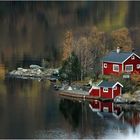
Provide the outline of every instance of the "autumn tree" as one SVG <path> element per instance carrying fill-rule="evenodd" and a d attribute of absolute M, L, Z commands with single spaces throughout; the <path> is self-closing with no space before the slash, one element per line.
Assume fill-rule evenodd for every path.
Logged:
<path fill-rule="evenodd" d="M 73 36 L 72 31 L 67 31 L 65 34 L 65 36 L 63 46 L 63 51 L 62 60 L 63 60 L 67 59 L 70 55 L 72 51 L 73 47 Z"/>
<path fill-rule="evenodd" d="M 124 28 L 116 30 L 111 33 L 112 39 L 112 44 L 113 48 L 116 48 L 119 47 L 123 49 L 121 50 L 128 51 L 132 50 L 132 42 L 129 32 L 127 28 Z"/>
<path fill-rule="evenodd" d="M 91 59 L 89 60 L 92 61 L 88 63 L 90 63 L 90 67 L 88 68 L 90 68 L 92 73 L 91 73 L 94 78 L 95 78 L 96 80 L 101 72 L 101 63 L 100 63 L 102 58 L 106 52 L 107 51 L 106 46 L 106 41 L 104 32 L 99 31 L 95 26 L 94 28 L 92 28 L 90 35 L 88 39 L 90 51 L 90 55 Z"/>

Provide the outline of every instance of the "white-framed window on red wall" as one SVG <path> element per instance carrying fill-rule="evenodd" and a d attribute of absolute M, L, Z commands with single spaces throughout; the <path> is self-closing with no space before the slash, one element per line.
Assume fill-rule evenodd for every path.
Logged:
<path fill-rule="evenodd" d="M 133 70 L 133 65 L 126 65 L 125 67 L 125 71 L 128 72 L 132 72 Z"/>
<path fill-rule="evenodd" d="M 117 86 L 116 85 L 113 89 L 113 90 L 117 90 Z"/>
<path fill-rule="evenodd" d="M 135 58 L 134 54 L 132 57 L 131 55 L 131 60 L 134 60 Z"/>
<path fill-rule="evenodd" d="M 113 71 L 118 72 L 119 72 L 119 65 L 115 64 L 113 64 Z"/>
<path fill-rule="evenodd" d="M 140 64 L 137 64 L 137 69 L 140 69 Z"/>
<path fill-rule="evenodd" d="M 104 68 L 107 68 L 107 63 L 104 63 Z"/>
<path fill-rule="evenodd" d="M 104 87 L 103 90 L 103 92 L 108 92 L 108 88 Z"/>

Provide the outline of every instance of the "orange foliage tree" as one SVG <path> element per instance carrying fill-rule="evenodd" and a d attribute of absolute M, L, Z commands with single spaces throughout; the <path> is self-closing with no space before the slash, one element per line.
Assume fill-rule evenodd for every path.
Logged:
<path fill-rule="evenodd" d="M 116 30 L 111 33 L 112 38 L 112 42 L 113 48 L 116 48 L 119 47 L 123 49 L 121 50 L 128 51 L 132 50 L 132 42 L 129 32 L 127 28 L 123 28 Z"/>
<path fill-rule="evenodd" d="M 65 36 L 63 44 L 63 51 L 62 60 L 66 60 L 70 55 L 73 49 L 73 35 L 72 31 L 67 31 L 65 34 Z"/>

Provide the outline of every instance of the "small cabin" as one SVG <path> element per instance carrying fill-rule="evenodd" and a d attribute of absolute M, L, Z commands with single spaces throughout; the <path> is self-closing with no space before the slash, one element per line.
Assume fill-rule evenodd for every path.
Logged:
<path fill-rule="evenodd" d="M 122 89 L 123 85 L 121 83 L 117 82 L 111 82 L 105 81 L 101 81 L 97 86 L 93 86 L 89 91 L 89 95 L 96 97 L 111 99 L 113 99 L 117 96 L 120 96 L 122 93 Z"/>
<path fill-rule="evenodd" d="M 105 75 L 115 74 L 115 75 L 123 73 L 129 74 L 138 73 L 140 74 L 140 56 L 139 56 L 133 52 L 124 52 L 119 49 L 121 48 L 117 48 L 117 50 L 116 51 L 112 51 L 108 54 L 102 59 L 102 74 Z"/>

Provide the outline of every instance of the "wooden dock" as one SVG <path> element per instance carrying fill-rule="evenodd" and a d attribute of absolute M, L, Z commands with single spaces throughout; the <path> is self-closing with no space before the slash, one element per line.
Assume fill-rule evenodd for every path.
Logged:
<path fill-rule="evenodd" d="M 94 100 L 107 101 L 113 101 L 113 99 L 103 98 L 92 96 L 85 94 L 80 93 L 82 94 L 79 93 L 77 94 L 78 93 L 73 93 L 64 91 L 60 91 L 59 94 L 59 96 L 64 98 L 71 99 L 82 100 L 86 100 L 90 101 Z"/>

